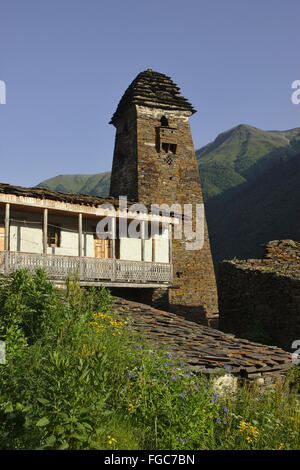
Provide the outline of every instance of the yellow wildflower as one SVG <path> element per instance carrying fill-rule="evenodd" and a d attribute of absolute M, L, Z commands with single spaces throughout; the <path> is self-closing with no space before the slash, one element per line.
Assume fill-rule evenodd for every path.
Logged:
<path fill-rule="evenodd" d="M 243 420 L 243 421 L 240 422 L 239 427 L 239 432 L 245 434 L 247 442 L 250 443 L 258 437 L 259 433 L 258 427 L 251 425 L 251 423 L 248 423 Z"/>
<path fill-rule="evenodd" d="M 117 443 L 117 440 L 109 435 L 107 436 L 108 440 L 108 444 L 111 445 L 114 443 Z"/>

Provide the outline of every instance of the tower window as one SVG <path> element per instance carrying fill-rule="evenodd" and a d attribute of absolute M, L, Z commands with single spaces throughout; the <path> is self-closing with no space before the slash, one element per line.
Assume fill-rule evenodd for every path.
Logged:
<path fill-rule="evenodd" d="M 170 151 L 174 154 L 176 154 L 177 146 L 176 144 L 170 144 Z"/>
<path fill-rule="evenodd" d="M 166 153 L 172 152 L 170 153 L 176 154 L 177 146 L 177 144 L 163 143 L 160 145 L 162 146 L 162 150 Z"/>
<path fill-rule="evenodd" d="M 165 153 L 168 153 L 170 144 L 166 143 L 162 143 L 162 149 L 163 149 Z"/>
<path fill-rule="evenodd" d="M 163 115 L 160 121 L 161 122 L 161 126 L 166 127 L 170 126 L 169 125 L 168 119 L 164 116 Z"/>

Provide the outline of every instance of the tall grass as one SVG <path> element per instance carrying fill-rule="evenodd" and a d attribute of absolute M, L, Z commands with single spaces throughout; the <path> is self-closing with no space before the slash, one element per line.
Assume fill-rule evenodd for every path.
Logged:
<path fill-rule="evenodd" d="M 236 393 L 229 389 L 221 393 L 215 387 L 213 378 L 194 373 L 186 364 L 150 343 L 133 331 L 129 321 L 112 313 L 111 305 L 113 300 L 107 290 L 82 290 L 76 281 L 69 280 L 65 292 L 57 291 L 40 270 L 34 275 L 21 271 L 12 275 L 6 287 L 0 288 L 0 338 L 6 341 L 7 363 L 0 366 L 0 449 L 258 449 L 298 449 L 300 433 L 299 403 L 295 393 L 290 391 L 289 381 L 263 393 L 255 387 L 240 387 Z M 228 369 L 224 367 L 224 374 L 229 374 Z"/>

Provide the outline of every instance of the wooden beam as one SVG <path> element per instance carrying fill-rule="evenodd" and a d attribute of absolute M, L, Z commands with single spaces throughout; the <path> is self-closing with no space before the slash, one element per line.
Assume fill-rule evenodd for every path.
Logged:
<path fill-rule="evenodd" d="M 116 277 L 116 219 L 114 216 L 112 219 L 112 258 L 113 262 L 112 281 L 115 281 Z"/>
<path fill-rule="evenodd" d="M 36 197 L 18 196 L 11 194 L 0 193 L 0 203 L 8 203 L 21 206 L 28 208 L 30 207 L 39 208 L 47 208 L 52 211 L 62 212 L 67 215 L 73 212 L 74 216 L 80 212 L 92 218 L 97 217 L 117 216 L 117 218 L 124 218 L 132 220 L 139 220 L 137 219 L 169 223 L 178 224 L 178 220 L 175 218 L 153 214 L 150 212 L 147 214 L 140 213 L 133 211 L 120 211 L 118 207 L 114 211 L 110 210 L 106 207 L 97 206 L 90 206 L 82 204 L 69 203 L 53 200 L 34 198 Z M 128 209 L 130 209 L 129 205 Z"/>
<path fill-rule="evenodd" d="M 43 226 L 43 254 L 47 254 L 48 238 L 48 209 L 44 209 Z"/>
<path fill-rule="evenodd" d="M 143 264 L 142 270 L 143 268 L 143 279 L 144 283 L 146 281 L 145 276 L 146 278 L 146 274 L 145 255 L 145 221 L 141 221 L 141 260 Z"/>
<path fill-rule="evenodd" d="M 175 289 L 179 289 L 179 286 L 168 283 L 152 283 L 146 282 L 148 283 L 136 282 L 122 282 L 100 281 L 86 281 L 79 281 L 79 286 L 92 286 L 99 287 L 103 286 L 121 288 L 119 287 L 128 288 L 152 288 L 150 289 L 156 288 Z M 53 280 L 54 284 L 63 288 L 66 288 L 65 281 L 59 280 Z"/>
<path fill-rule="evenodd" d="M 172 226 L 173 225 L 169 224 L 169 229 L 168 234 L 169 240 L 168 238 L 169 252 L 169 258 L 168 263 L 172 265 L 172 256 L 173 258 L 172 249 Z"/>
<path fill-rule="evenodd" d="M 155 262 L 155 258 L 156 254 L 155 256 L 156 244 L 156 238 L 154 238 L 156 237 L 152 238 L 152 262 Z"/>
<path fill-rule="evenodd" d="M 79 213 L 78 216 L 78 255 L 81 259 L 82 255 L 82 213 Z"/>
<path fill-rule="evenodd" d="M 10 245 L 9 241 L 10 239 L 10 205 L 11 204 L 7 203 L 5 205 L 5 251 L 9 251 Z"/>

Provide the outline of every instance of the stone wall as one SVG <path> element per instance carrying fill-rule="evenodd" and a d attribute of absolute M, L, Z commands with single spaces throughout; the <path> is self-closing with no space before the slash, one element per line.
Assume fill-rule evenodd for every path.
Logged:
<path fill-rule="evenodd" d="M 134 112 L 131 106 L 115 124 L 117 129 L 110 193 L 112 196 L 125 195 L 147 205 L 152 204 L 180 204 L 183 209 L 183 204 L 192 204 L 194 209 L 199 204 L 203 203 L 199 174 L 189 122 L 190 111 L 185 111 L 156 109 L 145 106 L 136 106 Z M 206 220 L 204 220 L 204 247 L 200 250 L 186 250 L 185 239 L 173 241 L 174 284 L 179 287 L 169 291 L 169 309 L 199 323 L 208 324 L 211 318 L 216 316 L 218 309 L 216 284 Z M 161 132 L 161 116 L 167 117 L 169 124 L 168 131 L 173 132 L 171 137 L 166 138 L 177 144 L 176 152 L 171 155 L 162 151 L 157 135 Z"/>
<path fill-rule="evenodd" d="M 222 331 L 232 333 L 241 337 L 271 345 L 276 345 L 290 351 L 293 341 L 300 340 L 300 243 L 289 240 L 271 241 L 265 247 L 264 258 L 259 260 L 236 260 L 224 261 L 220 264 L 218 284 L 219 296 L 219 326 Z"/>

